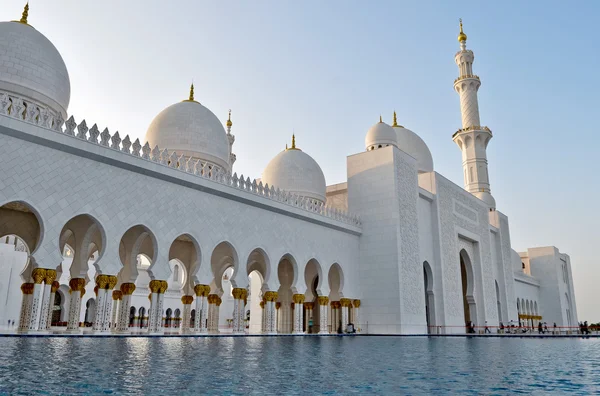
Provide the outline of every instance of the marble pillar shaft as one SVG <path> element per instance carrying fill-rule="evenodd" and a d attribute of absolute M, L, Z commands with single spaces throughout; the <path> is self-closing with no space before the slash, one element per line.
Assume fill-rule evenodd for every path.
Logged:
<path fill-rule="evenodd" d="M 93 325 L 92 330 L 96 332 L 101 331 L 103 327 L 105 314 L 105 305 L 107 294 L 107 289 L 97 289 L 96 307 L 96 311 Z"/>

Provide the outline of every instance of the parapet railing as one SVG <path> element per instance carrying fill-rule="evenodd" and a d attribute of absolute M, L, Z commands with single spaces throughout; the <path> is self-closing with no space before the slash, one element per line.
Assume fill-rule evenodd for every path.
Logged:
<path fill-rule="evenodd" d="M 161 150 L 158 146 L 151 148 L 147 141 L 142 147 L 141 143 L 138 138 L 132 143 L 128 134 L 122 140 L 118 131 L 111 135 L 107 127 L 101 133 L 96 123 L 89 129 L 85 120 L 77 124 L 73 116 L 65 121 L 60 113 L 56 113 L 45 106 L 0 90 L 0 114 L 9 117 L 23 121 L 46 129 L 82 140 L 165 166 L 252 194 L 256 195 L 357 227 L 362 226 L 359 217 L 342 210 L 329 206 L 320 201 L 295 194 L 257 181 L 236 173 L 232 174 L 210 163 L 178 155 L 176 151 L 170 152 L 166 149 Z"/>

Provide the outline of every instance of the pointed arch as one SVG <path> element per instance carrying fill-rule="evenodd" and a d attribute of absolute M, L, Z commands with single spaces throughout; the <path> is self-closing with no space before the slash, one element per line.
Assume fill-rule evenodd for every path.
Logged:
<path fill-rule="evenodd" d="M 33 253 L 38 249 L 43 236 L 44 224 L 38 210 L 32 205 L 25 201 L 18 200 L 5 203 L 0 207 L 0 237 L 11 235 L 17 236 L 26 244 L 29 255 Z"/>

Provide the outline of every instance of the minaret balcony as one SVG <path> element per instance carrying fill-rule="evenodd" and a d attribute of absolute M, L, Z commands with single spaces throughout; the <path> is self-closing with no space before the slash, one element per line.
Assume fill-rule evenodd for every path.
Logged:
<path fill-rule="evenodd" d="M 463 75 L 454 80 L 454 84 L 462 80 L 469 79 L 475 79 L 479 81 L 481 81 L 480 80 L 479 76 L 475 75 Z"/>
<path fill-rule="evenodd" d="M 455 137 L 460 134 L 464 132 L 479 131 L 483 131 L 488 132 L 492 137 L 493 135 L 491 129 L 486 126 L 468 126 L 470 127 L 460 129 L 455 132 L 452 137 L 454 138 Z"/>

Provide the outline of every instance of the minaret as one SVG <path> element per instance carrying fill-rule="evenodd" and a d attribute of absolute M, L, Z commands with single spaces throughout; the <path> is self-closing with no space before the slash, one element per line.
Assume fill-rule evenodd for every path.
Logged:
<path fill-rule="evenodd" d="M 236 156 L 232 151 L 232 147 L 235 141 L 235 137 L 231 132 L 231 128 L 233 124 L 231 120 L 231 110 L 230 108 L 228 115 L 228 119 L 226 123 L 227 129 L 227 135 L 229 143 L 230 161 L 230 169 L 232 170 L 234 164 L 236 160 Z"/>
<path fill-rule="evenodd" d="M 480 122 L 477 93 L 481 83 L 479 77 L 473 74 L 472 66 L 474 59 L 473 51 L 466 49 L 467 36 L 463 31 L 462 20 L 460 20 L 460 31 L 458 38 L 460 49 L 455 56 L 455 61 L 459 69 L 459 76 L 454 82 L 454 88 L 460 97 L 462 121 L 462 127 L 453 136 L 453 141 L 458 145 L 462 152 L 464 183 L 465 189 L 488 204 L 491 210 L 495 210 L 496 204 L 490 189 L 486 151 L 487 146 L 492 137 L 492 132 L 488 127 L 482 126 Z"/>

